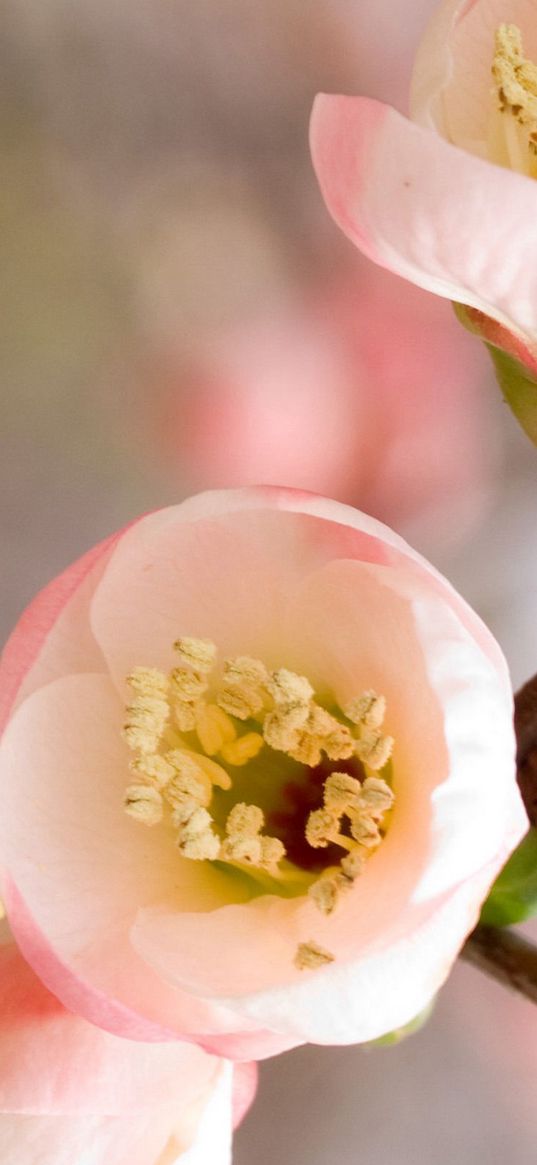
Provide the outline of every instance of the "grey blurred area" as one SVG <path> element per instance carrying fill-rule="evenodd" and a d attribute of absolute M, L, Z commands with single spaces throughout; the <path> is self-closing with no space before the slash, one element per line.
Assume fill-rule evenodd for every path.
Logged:
<path fill-rule="evenodd" d="M 179 447 L 174 467 L 158 442 L 151 412 L 159 404 L 159 361 L 163 351 L 183 369 L 207 329 L 246 318 L 254 307 L 291 304 L 308 280 L 327 278 L 349 250 L 324 211 L 308 159 L 307 126 L 311 101 L 318 90 L 368 93 L 403 107 L 413 48 L 433 0 L 370 4 L 363 0 L 200 0 L 195 4 L 172 0 L 6 0 L 1 17 L 2 279 L 0 325 L 2 356 L 0 492 L 2 539 L 2 639 L 35 591 L 90 545 L 142 511 L 177 501 L 191 488 Z M 425 1029 L 394 1049 L 302 1048 L 262 1065 L 259 1098 L 236 1138 L 235 1165 L 413 1165 L 419 1159 L 427 1165 L 528 1165 L 535 1161 L 535 1077 L 537 1070 L 537 1016 L 531 1006 L 458 965 Z M 463 543 L 440 547 L 432 529 L 420 528 L 419 549 L 430 555 L 490 625 L 506 653 L 516 685 L 537 670 L 537 455 L 518 431 L 490 379 L 487 404 L 501 447 L 494 498 Z"/>

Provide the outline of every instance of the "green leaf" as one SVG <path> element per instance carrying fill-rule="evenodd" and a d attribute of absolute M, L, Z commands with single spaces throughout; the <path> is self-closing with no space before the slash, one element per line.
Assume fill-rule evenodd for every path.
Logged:
<path fill-rule="evenodd" d="M 428 1020 L 433 1012 L 436 1001 L 436 995 L 422 1011 L 405 1025 L 375 1040 L 368 1042 L 365 1046 L 369 1048 L 396 1045 L 408 1036 L 413 1034 L 421 1029 Z"/>
<path fill-rule="evenodd" d="M 537 829 L 532 828 L 519 845 L 496 880 L 482 909 L 480 922 L 487 926 L 504 926 L 516 924 L 537 915 Z"/>
<path fill-rule="evenodd" d="M 511 410 L 532 442 L 537 445 L 537 382 L 529 370 L 512 356 L 490 344 L 486 344 L 494 365 L 497 379 L 505 399 Z"/>
<path fill-rule="evenodd" d="M 464 328 L 484 341 L 493 363 L 497 380 L 507 404 L 532 442 L 537 445 L 537 361 L 535 350 L 531 348 L 526 340 L 481 312 L 459 303 L 453 303 L 455 314 Z"/>

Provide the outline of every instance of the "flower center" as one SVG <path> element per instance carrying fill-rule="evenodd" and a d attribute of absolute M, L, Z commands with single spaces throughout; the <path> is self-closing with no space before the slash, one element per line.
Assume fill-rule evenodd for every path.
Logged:
<path fill-rule="evenodd" d="M 134 695 L 127 707 L 123 735 L 133 754 L 129 767 L 136 777 L 125 793 L 125 810 L 134 820 L 151 827 L 166 822 L 172 829 L 179 852 L 186 859 L 221 863 L 261 882 L 262 891 L 293 896 L 307 891 L 322 914 L 331 915 L 341 896 L 349 890 L 384 837 L 394 797 L 390 784 L 393 739 L 383 731 L 386 699 L 369 689 L 341 707 L 321 705 L 308 679 L 285 668 L 269 671 L 263 662 L 243 655 L 217 663 L 217 648 L 211 641 L 184 637 L 173 644 L 180 661 L 168 674 L 155 668 L 136 667 L 126 680 Z M 315 955 L 302 955 L 300 967 L 313 966 Z"/>
<path fill-rule="evenodd" d="M 537 65 L 524 57 L 521 31 L 514 25 L 501 24 L 495 33 L 495 49 L 492 67 L 494 81 L 495 108 L 491 117 L 489 139 L 490 155 L 493 160 L 512 169 L 531 177 L 537 177 Z"/>

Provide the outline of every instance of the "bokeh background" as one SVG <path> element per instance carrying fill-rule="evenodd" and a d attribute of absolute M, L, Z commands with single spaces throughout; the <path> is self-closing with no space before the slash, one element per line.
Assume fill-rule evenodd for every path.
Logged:
<path fill-rule="evenodd" d="M 307 146 L 308 111 L 317 90 L 367 93 L 404 109 L 413 50 L 434 3 L 422 0 L 308 0 L 4 0 L 1 19 L 2 280 L 0 318 L 3 359 L 0 500 L 2 515 L 2 638 L 33 593 L 73 558 L 140 511 L 165 505 L 201 488 L 258 480 L 300 485 L 349 501 L 392 523 L 446 573 L 492 628 L 508 657 L 515 686 L 537 670 L 537 491 L 537 458 L 503 405 L 479 345 L 458 328 L 449 305 L 411 288 L 362 261 L 328 219 L 311 169 Z M 258 1102 L 236 1138 L 235 1165 L 354 1165 L 426 1165 L 527 1164 L 535 1161 L 536 1011 L 468 968 L 457 966 L 426 1029 L 394 1049 L 304 1048 L 263 1065 Z"/>

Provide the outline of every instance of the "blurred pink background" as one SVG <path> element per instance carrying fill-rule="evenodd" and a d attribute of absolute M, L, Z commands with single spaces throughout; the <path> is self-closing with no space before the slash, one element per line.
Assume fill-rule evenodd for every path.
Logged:
<path fill-rule="evenodd" d="M 506 653 L 516 685 L 537 670 L 535 497 L 537 458 L 501 402 L 482 350 L 456 325 L 451 307 L 377 270 L 358 257 L 331 223 L 317 189 L 306 148 L 309 111 L 316 90 L 366 92 L 404 108 L 413 48 L 433 6 L 430 0 L 369 4 L 362 0 L 200 0 L 194 5 L 178 0 L 8 0 L 3 10 L 1 135 L 4 221 L 1 328 L 4 360 L 1 484 L 3 544 L 3 636 L 34 591 L 93 542 L 144 509 L 167 504 L 203 487 L 257 480 L 303 485 L 360 506 L 389 522 L 445 571 L 493 629 Z M 262 1087 L 255 1107 L 237 1138 L 236 1163 L 407 1165 L 419 1158 L 431 1165 L 533 1162 L 537 1014 L 466 967 L 457 967 L 427 1028 L 395 1049 L 301 1049 L 262 1066 Z"/>

